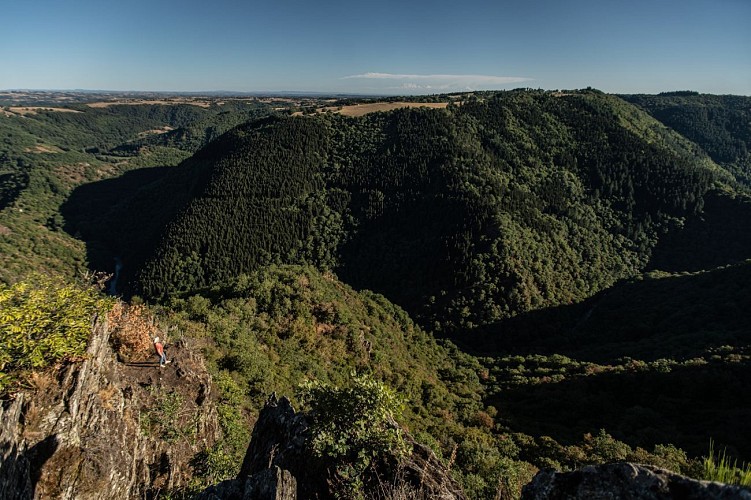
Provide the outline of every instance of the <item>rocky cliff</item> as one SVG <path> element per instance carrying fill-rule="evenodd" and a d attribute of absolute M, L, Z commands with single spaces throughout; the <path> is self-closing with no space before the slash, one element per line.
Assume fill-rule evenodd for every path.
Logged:
<path fill-rule="evenodd" d="M 154 360 L 126 364 L 118 362 L 109 344 L 110 331 L 105 321 L 95 321 L 91 341 L 84 359 L 61 367 L 56 371 L 34 376 L 30 381 L 30 388 L 18 393 L 0 406 L 0 499 L 63 498 L 149 498 L 160 492 L 182 488 L 192 476 L 191 459 L 218 440 L 217 415 L 211 399 L 211 381 L 200 357 L 183 345 L 175 345 L 170 352 L 174 362 L 161 370 Z"/>

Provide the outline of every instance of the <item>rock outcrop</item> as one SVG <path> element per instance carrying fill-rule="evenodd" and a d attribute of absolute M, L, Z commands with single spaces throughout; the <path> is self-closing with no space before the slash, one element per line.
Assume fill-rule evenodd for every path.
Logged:
<path fill-rule="evenodd" d="M 64 499 L 81 498 L 123 499 L 155 496 L 160 491 L 179 489 L 193 476 L 189 463 L 197 453 L 212 445 L 219 436 L 216 411 L 211 401 L 211 382 L 200 358 L 181 346 L 173 347 L 174 362 L 161 370 L 151 361 L 128 366 L 117 361 L 108 341 L 109 332 L 105 322 L 95 322 L 92 337 L 84 360 L 32 378 L 33 390 L 22 391 L 0 406 L 0 499 L 60 498 Z M 163 404 L 167 399 L 170 403 L 169 409 Z"/>
<path fill-rule="evenodd" d="M 522 500 L 577 500 L 619 499 L 624 500 L 731 500 L 751 500 L 751 492 L 738 487 L 712 482 L 694 480 L 667 470 L 651 466 L 628 463 L 618 463 L 586 467 L 572 472 L 540 471 L 530 483 L 523 488 Z"/>
<path fill-rule="evenodd" d="M 296 412 L 287 398 L 277 399 L 273 394 L 260 414 L 253 431 L 250 443 L 238 477 L 211 487 L 203 492 L 201 499 L 292 500 L 299 498 L 330 498 L 332 494 L 328 480 L 332 476 L 325 462 L 313 456 L 306 445 L 309 426 L 304 414 Z M 465 499 L 464 495 L 445 467 L 431 450 L 417 443 L 405 434 L 413 449 L 413 453 L 399 464 L 393 464 L 393 470 L 382 470 L 385 483 L 382 488 L 406 493 L 408 498 L 455 499 Z"/>

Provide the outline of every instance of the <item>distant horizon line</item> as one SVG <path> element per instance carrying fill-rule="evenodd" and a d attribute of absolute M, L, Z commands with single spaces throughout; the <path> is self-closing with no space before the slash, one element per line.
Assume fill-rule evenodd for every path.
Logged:
<path fill-rule="evenodd" d="M 225 90 L 124 90 L 73 88 L 14 88 L 0 89 L 0 93 L 27 92 L 49 93 L 54 92 L 62 93 L 121 94 L 158 94 L 204 96 L 210 95 L 217 96 L 238 96 L 242 95 L 255 96 L 302 96 L 331 97 L 374 97 L 427 96 L 461 94 L 477 92 L 500 92 L 525 89 L 549 92 L 592 90 L 614 95 L 654 95 L 678 93 L 692 93 L 708 95 L 714 95 L 751 96 L 750 94 L 715 93 L 684 89 L 667 90 L 658 92 L 607 92 L 594 87 L 586 87 L 566 89 L 561 88 L 551 89 L 524 87 L 517 87 L 513 89 L 494 89 L 472 90 L 468 89 L 443 92 L 421 93 L 376 93 L 333 91 L 274 90 L 257 91 Z"/>
<path fill-rule="evenodd" d="M 272 94 L 303 95 L 383 95 L 381 94 L 368 94 L 356 92 L 312 91 L 293 90 L 257 91 L 225 90 L 119 90 L 107 89 L 63 88 L 10 88 L 6 89 L 0 89 L 0 92 L 66 92 L 89 93 L 98 93 L 121 94 L 131 93 L 136 94 L 141 93 L 164 94 L 219 95 L 268 95 Z"/>

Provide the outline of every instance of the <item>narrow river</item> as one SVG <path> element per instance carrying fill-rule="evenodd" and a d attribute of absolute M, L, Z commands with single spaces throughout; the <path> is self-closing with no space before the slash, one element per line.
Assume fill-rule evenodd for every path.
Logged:
<path fill-rule="evenodd" d="M 117 295 L 117 285 L 121 269 L 122 269 L 123 265 L 122 261 L 120 257 L 114 257 L 115 265 L 115 272 L 113 277 L 110 282 L 109 287 L 109 291 L 110 295 Z"/>

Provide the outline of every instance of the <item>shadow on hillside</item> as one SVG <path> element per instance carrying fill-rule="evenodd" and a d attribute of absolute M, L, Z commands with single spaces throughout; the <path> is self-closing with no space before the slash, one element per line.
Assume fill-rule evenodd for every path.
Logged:
<path fill-rule="evenodd" d="M 648 268 L 674 272 L 706 270 L 734 263 L 751 258 L 751 200 L 741 196 L 734 198 L 728 195 L 714 192 L 706 195 L 704 208 L 701 214 L 688 217 L 682 229 L 671 231 L 662 237 L 653 252 Z"/>
<path fill-rule="evenodd" d="M 702 366 L 686 366 L 675 368 L 670 372 L 606 373 L 565 380 L 561 382 L 522 386 L 504 391 L 489 402 L 498 408 L 506 424 L 514 430 L 537 436 L 548 435 L 562 443 L 571 444 L 580 440 L 585 433 L 597 433 L 600 428 L 632 446 L 639 446 L 651 450 L 655 444 L 672 443 L 695 457 L 707 453 L 710 438 L 714 439 L 720 448 L 727 446 L 728 452 L 744 461 L 751 460 L 751 436 L 748 432 L 748 424 L 751 420 L 751 361 L 732 363 L 713 363 Z"/>
<path fill-rule="evenodd" d="M 65 231 L 86 243 L 88 264 L 92 270 L 114 272 L 117 259 L 123 265 L 119 285 L 127 284 L 135 275 L 147 258 L 151 256 L 162 237 L 167 225 L 192 198 L 196 189 L 206 180 L 196 169 L 184 164 L 176 167 L 150 167 L 127 172 L 119 177 L 86 184 L 75 189 L 60 209 L 66 221 Z M 118 292 L 127 291 L 127 287 L 119 287 Z"/>
<path fill-rule="evenodd" d="M 29 177 L 28 173 L 14 172 L 0 174 L 0 212 L 10 205 L 16 200 L 20 194 L 28 185 L 29 181 Z"/>
<path fill-rule="evenodd" d="M 751 260 L 743 263 L 702 273 L 668 276 L 621 283 L 579 304 L 532 311 L 514 318 L 479 329 L 463 342 L 470 350 L 491 354 L 562 354 L 580 360 L 601 363 L 611 363 L 626 356 L 647 361 L 663 358 L 682 360 L 700 356 L 708 349 L 726 345 L 737 346 L 751 344 L 751 307 Z"/>
<path fill-rule="evenodd" d="M 156 197 L 157 187 L 174 167 L 154 167 L 129 171 L 118 177 L 82 185 L 75 189 L 60 209 L 65 221 L 65 231 L 85 242 L 87 251 L 87 261 L 92 270 L 114 273 L 116 258 L 120 259 L 127 268 L 133 267 L 152 251 L 158 237 L 167 221 L 159 207 L 159 199 L 163 200 L 166 193 Z M 151 192 L 155 195 L 153 200 L 145 199 L 145 194 Z"/>
<path fill-rule="evenodd" d="M 471 351 L 482 354 L 564 354 L 577 359 L 605 363 L 626 356 L 650 361 L 661 358 L 685 359 L 701 355 L 707 348 L 751 343 L 751 333 L 747 327 L 751 322 L 751 310 L 745 306 L 751 302 L 751 260 L 751 225 L 751 200 L 715 192 L 707 195 L 703 213 L 686 219 L 683 229 L 676 229 L 661 237 L 648 268 L 682 274 L 661 278 L 619 283 L 578 304 L 553 307 L 529 312 L 498 323 L 479 328 L 457 341 Z"/>

